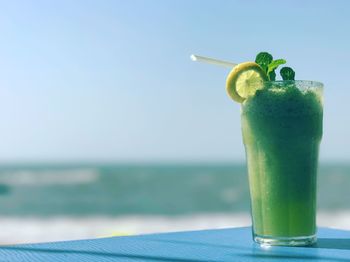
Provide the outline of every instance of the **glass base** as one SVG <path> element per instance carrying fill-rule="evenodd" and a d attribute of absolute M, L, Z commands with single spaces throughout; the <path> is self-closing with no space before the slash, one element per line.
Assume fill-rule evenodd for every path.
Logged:
<path fill-rule="evenodd" d="M 316 235 L 307 236 L 295 237 L 274 237 L 254 235 L 253 240 L 254 238 L 254 241 L 262 246 L 309 246 L 314 244 L 317 240 Z"/>

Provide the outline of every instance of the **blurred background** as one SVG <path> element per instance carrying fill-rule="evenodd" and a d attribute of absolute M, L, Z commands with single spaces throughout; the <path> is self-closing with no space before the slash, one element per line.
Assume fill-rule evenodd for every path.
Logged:
<path fill-rule="evenodd" d="M 321 149 L 318 195 L 318 225 L 350 229 L 350 205 L 348 189 L 350 185 L 350 125 L 348 120 L 350 92 L 348 81 L 350 54 L 350 37 L 348 33 L 350 1 L 188 1 L 111 1 L 64 1 L 15 1 L 0 1 L 0 145 L 0 244 L 50 241 L 157 232 L 250 225 L 249 198 L 244 149 L 241 139 L 239 105 L 230 101 L 225 92 L 225 79 L 229 69 L 191 62 L 189 56 L 194 53 L 236 62 L 253 60 L 259 51 L 269 51 L 276 58 L 284 58 L 295 70 L 297 79 L 319 80 L 325 84 L 324 134 Z"/>

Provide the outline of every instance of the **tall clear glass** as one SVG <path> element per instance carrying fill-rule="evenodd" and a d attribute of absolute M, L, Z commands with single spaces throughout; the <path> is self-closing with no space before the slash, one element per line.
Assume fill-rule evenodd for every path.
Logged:
<path fill-rule="evenodd" d="M 242 132 L 246 153 L 251 201 L 251 210 L 253 226 L 253 239 L 260 244 L 277 245 L 286 245 L 299 246 L 313 244 L 316 240 L 316 188 L 319 148 L 322 135 L 323 107 L 323 83 L 311 81 L 267 81 L 263 89 L 257 91 L 255 95 L 244 102 L 241 109 Z"/>

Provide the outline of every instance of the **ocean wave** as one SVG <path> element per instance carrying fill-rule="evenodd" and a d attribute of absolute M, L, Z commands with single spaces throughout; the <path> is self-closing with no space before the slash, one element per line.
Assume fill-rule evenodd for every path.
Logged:
<path fill-rule="evenodd" d="M 33 217 L 26 218 L 20 217 L 0 217 L 0 223 L 2 227 L 2 231 L 0 235 L 0 244 L 28 243 L 82 239 L 114 236 L 169 232 L 179 231 L 212 229 L 236 227 L 248 226 L 252 223 L 249 213 L 243 213 L 196 214 L 192 215 L 170 216 L 135 215 L 131 216 L 101 216 L 79 217 L 70 217 L 66 216 L 49 218 Z M 350 210 L 341 210 L 334 212 L 322 211 L 318 213 L 318 226 L 350 230 Z"/>
<path fill-rule="evenodd" d="M 77 169 L 51 170 L 37 170 L 33 171 L 23 170 L 1 172 L 0 179 L 0 184 L 4 185 L 19 186 L 36 186 L 59 185 L 63 185 L 86 184 L 93 183 L 97 181 L 99 174 L 97 170 L 93 169 L 84 169 L 81 168 Z"/>

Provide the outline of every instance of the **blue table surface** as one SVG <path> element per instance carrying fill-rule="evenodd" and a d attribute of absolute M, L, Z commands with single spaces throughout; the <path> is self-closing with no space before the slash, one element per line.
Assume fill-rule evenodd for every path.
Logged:
<path fill-rule="evenodd" d="M 350 231 L 337 230 L 324 228 L 318 228 L 318 244 L 312 247 L 275 247 L 263 248 L 252 242 L 250 227 L 244 228 L 236 228 L 213 230 L 194 231 L 124 237 L 102 238 L 98 239 L 34 244 L 30 244 L 0 247 L 0 261 L 127 261 L 176 261 L 188 262 L 207 261 L 211 262 L 232 261 L 344 261 L 350 261 Z"/>

